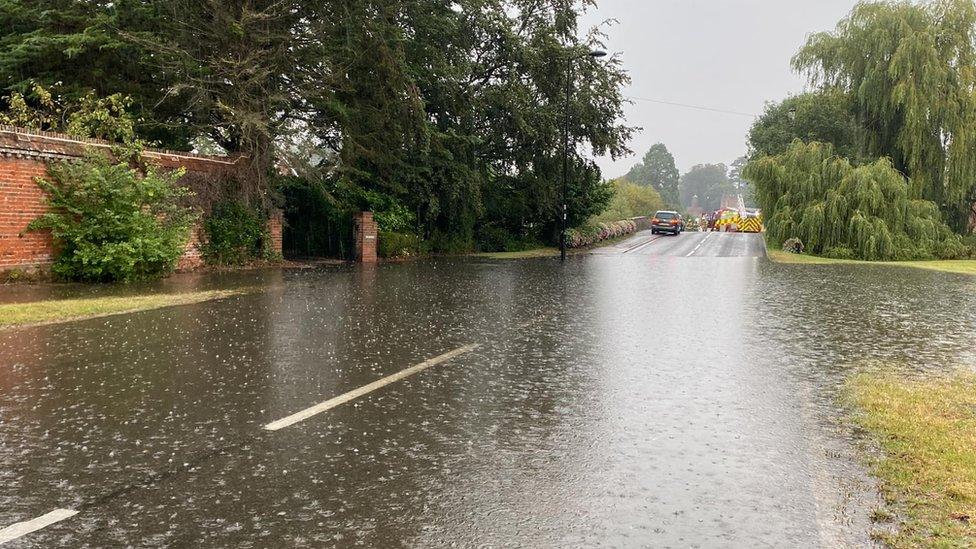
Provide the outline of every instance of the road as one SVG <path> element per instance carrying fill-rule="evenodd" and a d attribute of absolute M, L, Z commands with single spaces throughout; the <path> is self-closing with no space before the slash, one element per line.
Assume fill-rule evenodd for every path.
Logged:
<path fill-rule="evenodd" d="M 601 253 L 556 260 L 501 261 L 451 258 L 377 266 L 339 266 L 299 271 L 266 271 L 205 277 L 199 284 L 262 286 L 264 292 L 207 303 L 0 333 L 0 527 L 9 547 L 495 547 L 608 546 L 629 547 L 836 547 L 869 545 L 870 515 L 878 497 L 857 460 L 852 435 L 839 420 L 835 396 L 844 379 L 865 359 L 938 366 L 973 361 L 976 297 L 968 278 L 904 269 L 886 271 L 845 265 L 832 270 L 775 265 L 758 256 L 756 235 L 682 234 L 640 246 L 646 234 Z"/>
<path fill-rule="evenodd" d="M 648 231 L 642 231 L 634 236 L 614 245 L 596 249 L 594 254 L 605 255 L 613 255 L 622 254 L 685 257 L 765 257 L 765 247 L 760 235 L 744 233 L 710 232 L 685 232 L 679 235 L 655 235 Z"/>

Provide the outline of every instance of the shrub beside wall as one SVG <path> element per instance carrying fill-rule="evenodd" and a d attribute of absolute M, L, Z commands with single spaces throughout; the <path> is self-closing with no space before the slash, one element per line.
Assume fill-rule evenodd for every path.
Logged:
<path fill-rule="evenodd" d="M 398 258 L 413 257 L 426 254 L 428 250 L 424 242 L 418 235 L 410 233 L 402 233 L 387 231 L 380 231 L 379 235 L 378 250 L 378 255 L 383 258 Z"/>
<path fill-rule="evenodd" d="M 35 219 L 29 226 L 29 230 L 51 230 L 57 256 L 51 271 L 60 279 L 100 282 L 127 281 L 159 277 L 173 271 L 184 250 L 195 215 L 191 209 L 181 205 L 189 192 L 177 182 L 183 174 L 182 170 L 167 172 L 148 166 L 145 175 L 130 167 L 129 163 L 112 161 L 102 154 L 90 152 L 80 161 L 51 164 L 48 178 L 39 178 L 37 184 L 47 192 L 50 211 Z"/>
<path fill-rule="evenodd" d="M 208 263 L 219 265 L 242 265 L 258 259 L 273 259 L 270 247 L 270 233 L 266 222 L 262 216 L 252 208 L 236 201 L 225 201 L 215 205 L 211 213 L 204 222 L 205 241 L 202 247 L 202 251 Z"/>
<path fill-rule="evenodd" d="M 606 240 L 630 234 L 637 232 L 637 224 L 631 220 L 623 220 L 610 223 L 598 223 L 578 228 L 567 230 L 566 238 L 568 247 L 573 248 L 585 247 Z"/>

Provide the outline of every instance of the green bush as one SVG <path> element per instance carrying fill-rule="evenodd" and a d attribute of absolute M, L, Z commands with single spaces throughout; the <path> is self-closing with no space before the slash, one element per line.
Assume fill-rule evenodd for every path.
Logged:
<path fill-rule="evenodd" d="M 482 252 L 516 252 L 543 247 L 545 245 L 536 238 L 529 236 L 518 236 L 504 228 L 485 224 L 477 229 L 477 234 L 478 250 Z"/>
<path fill-rule="evenodd" d="M 856 254 L 849 248 L 841 246 L 839 246 L 828 249 L 823 256 L 834 259 L 851 260 L 856 259 Z"/>
<path fill-rule="evenodd" d="M 204 223 L 205 242 L 202 247 L 203 254 L 208 263 L 219 265 L 242 265 L 257 259 L 269 259 L 267 245 L 270 240 L 266 222 L 258 213 L 251 208 L 237 201 L 227 201 L 216 204 Z"/>
<path fill-rule="evenodd" d="M 415 216 L 405 204 L 393 196 L 375 191 L 365 191 L 364 198 L 368 205 L 368 210 L 373 212 L 375 221 L 381 231 L 406 232 L 415 226 Z"/>
<path fill-rule="evenodd" d="M 976 259 L 976 233 L 972 233 L 970 234 L 964 235 L 961 237 L 961 241 L 964 248 L 964 257 L 972 259 Z"/>
<path fill-rule="evenodd" d="M 475 249 L 473 235 L 469 235 L 456 233 L 450 233 L 438 230 L 433 232 L 427 242 L 429 249 L 435 252 L 451 255 L 456 255 L 468 253 Z"/>
<path fill-rule="evenodd" d="M 189 192 L 178 183 L 183 171 L 163 172 L 149 166 L 144 176 L 125 163 L 116 163 L 99 154 L 90 153 L 80 162 L 63 162 L 52 166 L 49 171 L 50 179 L 38 179 L 37 183 L 48 193 L 51 211 L 35 219 L 28 230 L 50 229 L 57 252 L 57 258 L 52 270 L 57 277 L 70 280 L 95 281 L 126 281 L 158 277 L 172 271 L 184 251 L 194 217 L 192 210 L 181 205 L 181 201 Z"/>
<path fill-rule="evenodd" d="M 417 235 L 409 233 L 401 233 L 386 231 L 379 232 L 378 254 L 380 257 L 387 258 L 408 257 L 422 255 L 426 253 L 426 246 L 422 239 Z"/>

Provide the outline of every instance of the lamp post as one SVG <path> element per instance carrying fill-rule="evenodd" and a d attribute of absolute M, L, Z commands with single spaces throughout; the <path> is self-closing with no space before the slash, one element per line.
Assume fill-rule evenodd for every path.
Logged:
<path fill-rule="evenodd" d="M 567 58 L 566 69 L 566 82 L 564 114 L 565 118 L 564 122 L 563 137 L 564 152 L 561 197 L 562 207 L 561 207 L 559 244 L 561 261 L 565 261 L 567 255 L 566 242 L 567 218 L 568 214 L 567 197 L 569 161 L 570 153 L 569 149 L 570 105 L 572 91 L 572 70 L 575 61 L 586 57 L 595 58 L 605 57 L 607 53 L 600 50 L 594 50 L 583 54 L 572 55 Z"/>

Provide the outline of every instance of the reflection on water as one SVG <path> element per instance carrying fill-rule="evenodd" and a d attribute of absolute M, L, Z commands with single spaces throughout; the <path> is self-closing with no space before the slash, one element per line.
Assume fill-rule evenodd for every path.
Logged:
<path fill-rule="evenodd" d="M 268 291 L 215 302 L 0 334 L 0 525 L 35 516 L 56 507 L 90 505 L 80 516 L 34 535 L 31 543 L 72 545 L 345 546 L 578 546 L 828 546 L 869 544 L 867 514 L 876 497 L 856 460 L 833 395 L 848 374 L 869 363 L 920 371 L 975 365 L 976 282 L 968 277 L 907 269 L 775 265 L 755 258 L 591 257 L 577 257 L 565 265 L 549 260 L 514 262 L 448 259 L 399 265 L 332 267 L 316 270 L 194 278 L 192 287 L 263 284 Z M 277 434 L 262 433 L 260 425 L 472 341 L 482 343 L 480 350 Z M 172 473 L 148 488 L 113 493 L 163 470 Z"/>

